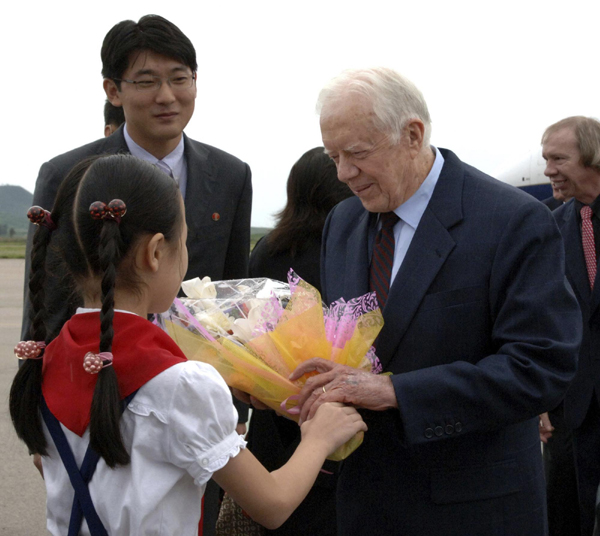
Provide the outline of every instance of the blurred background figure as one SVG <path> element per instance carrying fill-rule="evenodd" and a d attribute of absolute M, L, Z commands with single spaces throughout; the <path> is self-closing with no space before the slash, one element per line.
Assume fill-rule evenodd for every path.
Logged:
<path fill-rule="evenodd" d="M 125 117 L 124 112 L 122 107 L 117 107 L 111 104 L 107 98 L 104 107 L 104 120 L 105 124 L 104 131 L 104 136 L 107 137 L 109 136 L 119 128 L 119 126 L 125 122 Z"/>
<path fill-rule="evenodd" d="M 352 195 L 350 189 L 338 180 L 335 163 L 324 152 L 324 147 L 317 147 L 306 152 L 292 167 L 287 183 L 287 203 L 284 209 L 276 215 L 276 225 L 273 231 L 259 240 L 251 254 L 250 261 L 250 277 L 266 277 L 287 282 L 287 273 L 291 267 L 300 277 L 321 291 L 320 278 L 320 254 L 322 230 L 329 211 L 338 203 Z M 274 531 L 265 531 L 270 535 L 314 535 L 323 536 L 336 534 L 336 519 L 335 498 L 337 478 L 337 463 L 327 461 L 324 468 L 306 499 L 282 527 Z M 247 439 L 249 450 L 270 470 L 278 469 L 290 458 L 300 440 L 300 429 L 296 423 L 269 410 L 254 410 Z"/>
<path fill-rule="evenodd" d="M 571 197 L 566 197 L 562 191 L 562 190 L 553 187 L 552 192 L 552 196 L 542 200 L 542 202 L 548 206 L 551 211 L 561 206 L 565 203 L 571 199 Z"/>
<path fill-rule="evenodd" d="M 338 180 L 335 163 L 324 152 L 324 147 L 316 147 L 306 152 L 292 167 L 287 183 L 287 205 L 275 216 L 276 224 L 274 230 L 258 241 L 250 256 L 250 277 L 267 277 L 287 282 L 287 273 L 291 267 L 303 279 L 320 290 L 320 252 L 322 231 L 328 213 L 336 204 L 352 195 L 350 189 Z"/>
<path fill-rule="evenodd" d="M 546 429 L 552 432 L 543 448 L 547 453 L 549 534 L 564 536 L 577 533 L 573 528 L 577 522 L 565 522 L 566 518 L 577 512 L 576 499 L 579 505 L 580 536 L 591 536 L 594 530 L 596 496 L 600 481 L 600 308 L 600 284 L 597 276 L 600 253 L 600 121 L 592 117 L 572 116 L 551 125 L 545 130 L 542 139 L 542 154 L 546 163 L 545 174 L 564 200 L 574 198 L 553 211 L 563 239 L 565 250 L 565 272 L 579 303 L 583 320 L 583 338 L 579 352 L 577 373 L 558 408 L 540 418 L 546 421 Z"/>

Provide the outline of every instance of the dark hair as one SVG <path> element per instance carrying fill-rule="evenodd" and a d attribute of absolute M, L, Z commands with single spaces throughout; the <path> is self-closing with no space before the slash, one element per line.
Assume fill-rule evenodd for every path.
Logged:
<path fill-rule="evenodd" d="M 27 359 L 22 362 L 12 384 L 9 396 L 9 409 L 13 425 L 19 438 L 25 442 L 30 452 L 47 455 L 47 443 L 43 430 L 40 411 L 42 375 L 42 360 Z M 47 310 L 45 299 L 46 275 L 46 259 L 53 232 L 45 226 L 39 226 L 34 234 L 31 255 L 31 266 L 29 276 L 29 296 L 30 306 L 29 312 L 30 328 L 24 339 L 49 343 L 53 334 L 48 332 L 46 324 Z M 63 183 L 63 199 L 75 197 L 75 187 L 87 169 L 89 162 L 83 161 L 73 168 Z M 70 216 L 72 208 L 71 203 L 56 203 L 51 213 L 52 220 L 57 226 Z"/>
<path fill-rule="evenodd" d="M 156 15 L 145 15 L 137 23 L 131 20 L 125 20 L 115 25 L 106 35 L 101 49 L 102 69 L 103 78 L 114 79 L 121 78 L 132 61 L 131 55 L 135 52 L 151 51 L 174 59 L 189 67 L 193 72 L 197 72 L 196 52 L 191 42 L 181 31 L 177 26 L 160 16 Z M 116 82 L 118 88 L 120 89 L 120 83 Z"/>
<path fill-rule="evenodd" d="M 115 106 L 107 99 L 104 106 L 104 125 L 113 125 L 116 127 L 118 127 L 125 122 L 125 117 L 123 109 L 121 106 Z"/>
<path fill-rule="evenodd" d="M 331 209 L 341 201 L 353 195 L 348 186 L 338 180 L 337 175 L 336 165 L 324 152 L 324 147 L 316 147 L 304 153 L 291 169 L 287 184 L 287 203 L 283 210 L 275 215 L 277 222 L 275 228 L 268 236 L 267 241 L 269 252 L 273 254 L 289 251 L 292 257 L 302 250 L 308 239 L 315 239 L 320 240 L 326 218 Z"/>
<path fill-rule="evenodd" d="M 115 286 L 136 290 L 140 284 L 135 277 L 133 250 L 143 236 L 163 233 L 167 242 L 177 240 L 182 224 L 181 198 L 174 180 L 152 165 L 129 155 L 111 155 L 93 159 L 85 163 L 86 169 L 77 174 L 71 173 L 60 187 L 52 214 L 58 210 L 62 216 L 52 238 L 53 244 L 60 252 L 67 268 L 80 287 L 85 290 L 101 280 L 102 307 L 100 315 L 101 328 L 99 344 L 99 352 L 110 352 L 112 348 Z M 122 440 L 119 424 L 120 418 L 120 397 L 116 373 L 113 367 L 104 367 L 98 375 L 92 403 L 90 419 L 90 445 L 112 467 L 129 463 L 129 457 Z M 97 200 L 107 204 L 114 199 L 122 199 L 128 210 L 119 224 L 115 219 L 93 220 L 88 207 Z M 20 411 L 12 417 L 18 432 L 27 425 Z M 32 452 L 46 453 L 38 449 L 42 438 L 26 442 Z M 12 384 L 15 397 L 26 392 Z M 33 315 L 37 314 L 39 302 L 34 303 L 32 294 Z M 31 280 L 38 276 L 32 269 Z M 41 374 L 37 391 L 41 390 Z M 31 405 L 39 407 L 39 399 Z"/>

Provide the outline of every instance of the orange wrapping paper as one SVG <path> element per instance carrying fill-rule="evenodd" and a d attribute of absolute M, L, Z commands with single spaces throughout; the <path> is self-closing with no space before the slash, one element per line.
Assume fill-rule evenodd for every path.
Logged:
<path fill-rule="evenodd" d="M 324 318 L 320 295 L 316 289 L 301 280 L 294 292 L 278 323 L 273 330 L 252 339 L 246 344 L 235 342 L 223 336 L 212 342 L 200 334 L 169 320 L 165 321 L 167 331 L 182 350 L 188 359 L 201 361 L 212 365 L 222 376 L 229 386 L 248 393 L 279 413 L 284 413 L 280 404 L 285 400 L 287 409 L 293 408 L 297 402 L 288 399 L 299 393 L 304 383 L 305 377 L 293 383 L 286 378 L 302 362 L 314 357 L 319 357 L 365 370 L 371 370 L 371 362 L 365 357 L 383 325 L 383 319 L 378 308 L 360 316 L 349 339 L 342 348 L 333 348 L 326 336 Z M 363 437 L 362 431 L 330 456 L 330 460 L 339 461 L 344 459 L 362 443 Z M 298 415 L 285 413 L 289 418 L 298 422 Z"/>

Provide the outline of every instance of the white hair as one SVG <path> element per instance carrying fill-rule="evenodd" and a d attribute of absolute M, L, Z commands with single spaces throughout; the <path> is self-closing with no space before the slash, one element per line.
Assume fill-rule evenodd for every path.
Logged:
<path fill-rule="evenodd" d="M 392 141 L 396 142 L 400 140 L 404 128 L 410 119 L 418 119 L 422 121 L 425 127 L 423 144 L 425 148 L 429 146 L 431 130 L 431 120 L 425 99 L 419 89 L 409 80 L 392 69 L 380 67 L 365 69 L 351 69 L 345 70 L 327 84 L 320 92 L 317 103 L 317 113 L 322 114 L 329 103 L 336 100 L 348 92 L 352 92 L 365 96 L 371 104 L 375 115 L 375 127 L 391 135 Z"/>

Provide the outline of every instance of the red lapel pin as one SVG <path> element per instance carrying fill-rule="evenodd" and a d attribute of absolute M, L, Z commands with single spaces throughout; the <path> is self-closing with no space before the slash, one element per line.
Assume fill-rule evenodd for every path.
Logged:
<path fill-rule="evenodd" d="M 215 222 L 220 220 L 220 214 L 216 212 L 212 214 L 212 220 L 215 221 Z"/>

